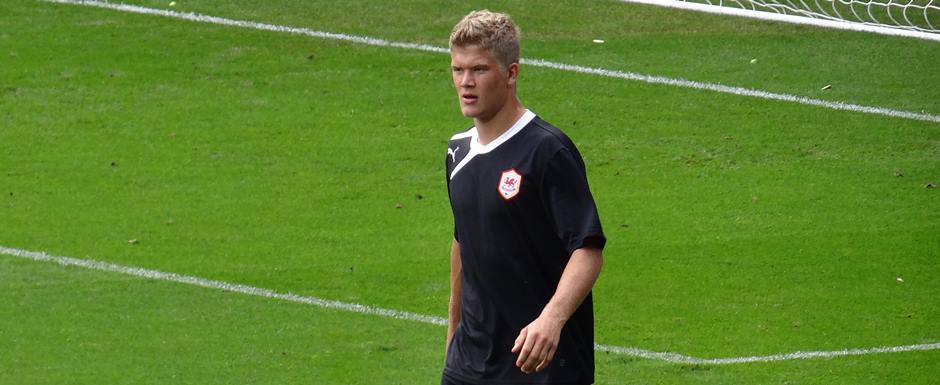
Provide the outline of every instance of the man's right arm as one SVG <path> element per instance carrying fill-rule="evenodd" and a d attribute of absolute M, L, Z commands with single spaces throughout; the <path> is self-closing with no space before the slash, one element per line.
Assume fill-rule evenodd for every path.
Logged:
<path fill-rule="evenodd" d="M 448 350 L 460 319 L 461 299 L 461 269 L 462 269 L 459 243 L 453 239 L 450 254 L 450 285 L 451 289 L 448 310 L 448 322 L 447 341 L 446 346 Z"/>

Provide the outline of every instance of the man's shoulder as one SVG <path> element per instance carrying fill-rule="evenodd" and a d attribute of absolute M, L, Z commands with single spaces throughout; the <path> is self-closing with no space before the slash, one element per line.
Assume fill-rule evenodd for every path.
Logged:
<path fill-rule="evenodd" d="M 446 163 L 445 161 L 447 175 L 451 176 L 455 168 L 463 159 L 469 155 L 470 151 L 472 138 L 475 134 L 475 127 L 470 127 L 453 135 L 450 139 L 447 146 L 447 150 Z"/>
<path fill-rule="evenodd" d="M 553 151 L 563 148 L 568 148 L 570 151 L 575 149 L 574 143 L 564 132 L 552 124 L 537 116 L 530 122 L 526 130 L 529 136 L 529 142 L 536 145 L 537 147 Z"/>
<path fill-rule="evenodd" d="M 475 131 L 475 126 L 470 126 L 461 131 L 458 132 L 452 135 L 450 139 L 450 142 L 463 140 L 469 138 L 473 136 Z"/>

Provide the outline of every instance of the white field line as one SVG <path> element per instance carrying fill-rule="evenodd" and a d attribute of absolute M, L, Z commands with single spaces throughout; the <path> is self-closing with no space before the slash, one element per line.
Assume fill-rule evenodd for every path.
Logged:
<path fill-rule="evenodd" d="M 702 12 L 759 19 L 837 29 L 875 33 L 894 36 L 919 38 L 927 40 L 940 41 L 940 33 L 923 32 L 906 29 L 878 26 L 870 23 L 821 19 L 804 16 L 785 14 L 715 5 L 671 0 L 618 0 L 622 2 L 635 3 Z"/>
<path fill-rule="evenodd" d="M 388 317 L 443 326 L 447 322 L 443 318 L 413 313 L 405 311 L 379 308 L 353 303 L 348 303 L 309 296 L 303 296 L 290 293 L 280 293 L 272 290 L 178 274 L 143 268 L 125 266 L 99 261 L 58 256 L 52 256 L 44 253 L 10 248 L 0 246 L 0 253 L 12 256 L 44 262 L 51 262 L 66 266 L 72 266 L 95 270 L 112 272 L 156 280 L 174 282 L 250 295 L 283 300 L 350 312 Z"/>
<path fill-rule="evenodd" d="M 897 110 L 882 107 L 861 105 L 843 102 L 837 102 L 792 95 L 724 85 L 622 71 L 560 63 L 537 59 L 522 58 L 521 62 L 527 65 L 586 74 L 686 88 L 705 90 L 741 96 L 751 97 L 795 103 L 837 110 L 874 114 L 892 117 L 940 123 L 940 115 Z M 40 0 L 46 2 L 90 6 L 126 12 L 167 17 L 204 23 L 295 34 L 319 38 L 346 41 L 359 44 L 441 53 L 448 53 L 450 49 L 423 44 L 397 42 L 376 38 L 313 30 L 306 28 L 284 26 L 248 21 L 230 19 L 204 15 L 91 0 Z"/>
<path fill-rule="evenodd" d="M 614 353 L 685 364 L 720 365 L 765 362 L 772 362 L 802 359 L 823 358 L 830 358 L 844 356 L 854 356 L 884 353 L 895 353 L 902 352 L 936 350 L 940 349 L 940 343 L 921 344 L 896 346 L 888 346 L 858 349 L 846 349 L 834 351 L 801 351 L 762 356 L 735 357 L 706 359 L 665 352 L 654 352 L 638 349 L 595 344 L 595 350 Z"/>
<path fill-rule="evenodd" d="M 288 293 L 280 293 L 273 290 L 150 269 L 126 266 L 106 262 L 51 255 L 44 253 L 0 246 L 0 255 L 6 255 L 35 261 L 55 263 L 61 265 L 124 274 L 154 280 L 181 283 L 189 285 L 293 302 L 349 312 L 387 317 L 416 322 L 445 326 L 447 322 L 444 318 L 398 310 L 381 308 L 354 303 L 350 303 Z M 613 353 L 682 364 L 703 364 L 716 365 L 779 361 L 801 359 L 820 358 L 881 353 L 891 353 L 940 349 L 940 343 L 868 348 L 864 349 L 847 349 L 835 351 L 820 351 L 785 353 L 766 356 L 737 357 L 708 359 L 689 356 L 668 352 L 656 352 L 637 348 L 595 344 L 596 351 Z"/>

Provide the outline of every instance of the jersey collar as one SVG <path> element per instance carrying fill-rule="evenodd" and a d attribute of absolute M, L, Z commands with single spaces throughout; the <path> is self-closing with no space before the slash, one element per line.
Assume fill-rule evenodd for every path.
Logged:
<path fill-rule="evenodd" d="M 523 129 L 536 115 L 528 109 L 526 109 L 523 115 L 507 130 L 494 140 L 485 145 L 480 144 L 476 126 L 472 128 L 471 145 L 471 152 L 478 154 L 485 154 L 497 148 L 497 147 L 511 138 Z"/>
<path fill-rule="evenodd" d="M 476 126 L 461 134 L 456 135 L 451 139 L 461 139 L 470 136 L 470 148 L 468 154 L 451 170 L 450 179 L 451 179 L 478 154 L 485 154 L 495 149 L 500 145 L 514 136 L 533 120 L 536 115 L 527 108 L 524 113 L 511 127 L 498 137 L 486 145 L 479 144 Z"/>

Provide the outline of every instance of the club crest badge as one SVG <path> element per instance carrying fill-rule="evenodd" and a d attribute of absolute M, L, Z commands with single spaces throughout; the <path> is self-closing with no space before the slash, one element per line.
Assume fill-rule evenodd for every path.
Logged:
<path fill-rule="evenodd" d="M 520 191 L 522 180 L 522 176 L 514 169 L 503 171 L 500 177 L 498 187 L 498 191 L 501 197 L 507 201 L 515 197 Z"/>

